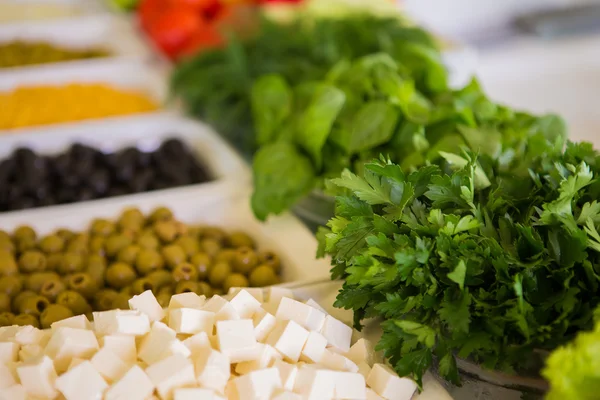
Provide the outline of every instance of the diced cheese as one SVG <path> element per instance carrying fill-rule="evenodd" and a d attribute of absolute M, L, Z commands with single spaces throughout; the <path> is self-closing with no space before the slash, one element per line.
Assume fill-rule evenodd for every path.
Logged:
<path fill-rule="evenodd" d="M 230 302 L 229 302 L 239 316 L 244 319 L 252 318 L 256 311 L 261 308 L 261 303 L 252 296 L 249 292 L 245 290 L 241 290 L 234 296 Z"/>
<path fill-rule="evenodd" d="M 217 400 L 220 396 L 216 395 L 214 391 L 210 389 L 192 388 L 179 388 L 174 391 L 174 400 Z"/>
<path fill-rule="evenodd" d="M 271 396 L 276 389 L 282 388 L 280 376 L 277 368 L 269 368 L 255 371 L 234 379 L 237 390 L 240 400 L 270 400 Z"/>
<path fill-rule="evenodd" d="M 328 400 L 333 398 L 335 390 L 334 372 L 327 370 L 316 368 L 310 365 L 304 365 L 299 368 L 294 388 L 294 392 L 302 395 L 303 399 L 310 400 Z"/>
<path fill-rule="evenodd" d="M 29 325 L 27 326 L 22 326 L 16 333 L 14 339 L 15 342 L 23 346 L 26 345 L 30 345 L 34 344 L 44 346 L 46 345 L 49 338 L 49 336 L 47 332 L 39 329 Z"/>
<path fill-rule="evenodd" d="M 311 298 L 304 303 L 307 305 L 317 309 L 327 315 L 328 314 L 326 310 L 319 304 Z"/>
<path fill-rule="evenodd" d="M 232 320 L 241 319 L 231 304 L 227 300 L 220 296 L 216 295 L 206 302 L 206 303 L 202 308 L 202 310 L 213 312 L 215 313 L 215 320 L 217 321 Z"/>
<path fill-rule="evenodd" d="M 359 370 L 358 366 L 348 358 L 344 356 L 326 349 L 324 352 L 319 364 L 329 369 L 340 371 L 354 372 L 358 372 Z"/>
<path fill-rule="evenodd" d="M 152 364 L 165 358 L 165 345 L 176 338 L 176 332 L 163 323 L 158 321 L 153 323 L 150 332 L 141 339 L 138 352 L 137 357 L 148 364 Z"/>
<path fill-rule="evenodd" d="M 201 332 L 194 335 L 184 340 L 183 343 L 190 351 L 190 356 L 193 360 L 202 352 L 208 351 L 212 347 L 206 332 Z"/>
<path fill-rule="evenodd" d="M 358 368 L 358 371 L 366 380 L 369 374 L 370 374 L 371 368 L 366 362 L 362 362 L 357 364 Z"/>
<path fill-rule="evenodd" d="M 352 328 L 329 315 L 325 319 L 320 332 L 327 340 L 330 345 L 339 349 L 345 352 L 349 352 L 352 335 Z"/>
<path fill-rule="evenodd" d="M 95 312 L 93 313 L 95 330 L 98 334 L 102 335 L 121 334 L 137 336 L 141 336 L 147 333 L 150 329 L 150 321 L 147 315 L 135 310 L 110 310 L 112 311 Z"/>
<path fill-rule="evenodd" d="M 14 362 L 18 361 L 20 346 L 17 342 L 0 342 L 0 363 Z"/>
<path fill-rule="evenodd" d="M 10 387 L 3 389 L 0 393 L 0 400 L 27 400 L 28 398 L 27 393 L 24 387 L 21 384 L 17 384 Z"/>
<path fill-rule="evenodd" d="M 196 380 L 194 372 L 194 367 L 191 361 L 179 354 L 176 354 L 149 366 L 146 370 L 147 375 L 155 386 L 158 393 L 162 399 L 170 400 L 173 396 L 173 392 L 176 388 L 190 386 L 195 384 Z"/>
<path fill-rule="evenodd" d="M 254 328 L 252 320 L 248 319 L 241 320 L 217 321 L 217 334 L 220 351 L 228 357 L 231 363 L 236 363 L 246 361 L 250 361 L 256 359 L 258 355 L 258 348 L 254 333 Z"/>
<path fill-rule="evenodd" d="M 201 386 L 221 392 L 223 391 L 230 377 L 231 373 L 230 362 L 229 358 L 220 352 L 215 350 L 210 349 L 196 356 L 194 367 L 195 367 L 196 379 Z"/>
<path fill-rule="evenodd" d="M 11 362 L 7 363 L 0 363 L 0 394 L 3 389 L 10 387 L 18 383 L 18 378 L 16 370 L 16 364 Z"/>
<path fill-rule="evenodd" d="M 346 355 L 347 357 L 357 364 L 364 362 L 371 366 L 375 361 L 375 351 L 373 346 L 371 342 L 361 337 L 355 344 L 350 347 L 350 349 Z"/>
<path fill-rule="evenodd" d="M 279 351 L 284 357 L 286 361 L 294 362 L 298 362 L 300 356 L 303 348 L 309 336 L 309 332 L 293 320 L 287 321 L 280 321 L 268 336 L 265 343 L 269 344 Z"/>
<path fill-rule="evenodd" d="M 286 288 L 276 287 L 269 287 L 267 290 L 267 302 L 274 303 L 279 303 L 282 298 L 288 298 L 293 299 L 295 298 L 292 290 Z"/>
<path fill-rule="evenodd" d="M 278 369 L 283 389 L 290 391 L 292 391 L 295 383 L 298 370 L 297 366 L 278 359 L 276 359 L 273 364 L 273 367 Z"/>
<path fill-rule="evenodd" d="M 335 389 L 334 398 L 337 399 L 349 399 L 362 400 L 366 399 L 366 389 L 364 377 L 360 373 L 344 372 L 334 372 Z"/>
<path fill-rule="evenodd" d="M 327 345 L 327 341 L 324 336 L 319 333 L 315 331 L 310 331 L 301 353 L 300 360 L 307 362 L 313 363 L 317 363 L 321 361 Z"/>
<path fill-rule="evenodd" d="M 200 296 L 195 293 L 191 292 L 186 292 L 184 293 L 176 294 L 171 297 L 168 308 L 171 310 L 179 308 L 186 308 L 201 309 L 205 305 L 206 301 L 206 296 Z"/>
<path fill-rule="evenodd" d="M 191 353 L 190 349 L 186 346 L 178 339 L 173 339 L 167 343 L 164 347 L 164 351 L 161 359 L 163 359 L 175 354 L 178 354 L 188 358 L 190 357 Z"/>
<path fill-rule="evenodd" d="M 44 348 L 37 344 L 28 344 L 21 346 L 18 356 L 21 361 L 27 361 L 34 358 L 38 357 L 44 353 Z"/>
<path fill-rule="evenodd" d="M 16 370 L 21 384 L 25 389 L 28 395 L 32 397 L 47 398 L 53 399 L 57 394 L 55 386 L 57 375 L 52 361 L 48 356 L 43 356 L 17 366 Z"/>
<path fill-rule="evenodd" d="M 73 357 L 83 358 L 85 359 L 89 358 L 98 350 L 99 346 L 98 341 L 93 331 L 82 329 L 78 329 L 65 327 L 61 327 L 53 331 L 52 335 L 45 349 L 45 354 L 52 358 L 57 372 L 60 373 L 66 371 Z"/>
<path fill-rule="evenodd" d="M 272 330 L 275 326 L 277 319 L 271 314 L 262 308 L 259 308 L 255 313 L 253 318 L 254 330 L 256 340 L 261 342 L 265 340 L 267 336 Z"/>
<path fill-rule="evenodd" d="M 275 315 L 277 319 L 284 320 L 292 320 L 308 330 L 320 331 L 326 319 L 326 315 L 319 310 L 310 306 L 290 298 L 284 297 L 281 301 Z"/>
<path fill-rule="evenodd" d="M 66 400 L 89 400 L 101 398 L 108 385 L 99 373 L 95 369 L 89 361 L 85 361 L 71 369 L 56 379 L 56 388 L 62 393 Z"/>
<path fill-rule="evenodd" d="M 51 329 L 55 330 L 61 327 L 67 327 L 77 329 L 84 329 L 91 330 L 92 326 L 89 320 L 84 314 L 74 316 L 55 322 L 51 324 Z"/>
<path fill-rule="evenodd" d="M 140 294 L 132 297 L 129 301 L 129 306 L 132 310 L 136 310 L 148 316 L 150 322 L 160 321 L 164 318 L 165 314 L 163 309 L 158 302 L 151 290 L 146 290 Z"/>
<path fill-rule="evenodd" d="M 105 400 L 144 400 L 151 396 L 154 390 L 154 385 L 145 372 L 139 367 L 139 366 L 134 365 L 115 383 L 108 389 L 105 395 Z"/>
<path fill-rule="evenodd" d="M 126 373 L 130 366 L 109 349 L 102 348 L 91 358 L 91 362 L 94 367 L 108 383 L 111 383 L 119 378 Z"/>
<path fill-rule="evenodd" d="M 235 372 L 240 375 L 249 373 L 256 370 L 263 369 L 267 368 L 272 366 L 273 362 L 278 359 L 282 359 L 282 355 L 274 348 L 272 346 L 258 343 L 259 350 L 259 358 L 255 360 L 242 362 L 238 363 L 235 368 Z"/>
<path fill-rule="evenodd" d="M 87 360 L 81 358 L 76 357 L 72 359 L 67 369 L 68 370 L 69 370 L 77 366 L 83 362 Z"/>
<path fill-rule="evenodd" d="M 367 388 L 366 391 L 366 399 L 369 400 L 385 400 L 384 398 L 380 396 L 374 391 L 370 388 Z"/>
<path fill-rule="evenodd" d="M 287 390 L 282 390 L 284 391 L 278 391 L 273 395 L 272 400 L 302 400 L 302 396 L 300 396 L 300 395 Z"/>
<path fill-rule="evenodd" d="M 412 380 L 408 378 L 401 378 L 389 367 L 383 364 L 375 363 L 366 381 L 367 385 L 375 391 L 380 396 L 390 400 L 410 400 L 417 387 L 416 383 Z"/>
<path fill-rule="evenodd" d="M 136 341 L 135 336 L 115 335 L 110 335 L 106 336 L 102 336 L 99 340 L 99 343 L 102 349 L 108 349 L 121 358 L 125 363 L 130 364 L 135 363 L 137 358 Z"/>
<path fill-rule="evenodd" d="M 229 400 L 239 400 L 240 398 L 234 381 L 230 380 L 225 387 L 224 393 L 226 398 Z"/>
<path fill-rule="evenodd" d="M 258 302 L 263 303 L 264 301 L 264 290 L 261 288 L 247 288 L 233 287 L 229 289 L 228 294 L 232 298 L 241 291 L 244 290 L 246 291 L 254 297 Z"/>
<path fill-rule="evenodd" d="M 177 333 L 190 334 L 195 334 L 201 332 L 205 332 L 208 334 L 212 334 L 215 320 L 215 313 L 208 311 L 190 308 L 179 308 L 169 311 L 169 327 Z"/>

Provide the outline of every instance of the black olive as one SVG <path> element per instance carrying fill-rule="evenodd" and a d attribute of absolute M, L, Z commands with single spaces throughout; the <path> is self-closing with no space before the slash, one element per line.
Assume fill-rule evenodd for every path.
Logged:
<path fill-rule="evenodd" d="M 36 153 L 32 150 L 28 148 L 26 148 L 20 147 L 22 148 L 18 148 L 13 152 L 13 156 L 18 164 L 22 166 L 24 165 L 31 164 L 36 157 L 37 157 Z"/>
<path fill-rule="evenodd" d="M 0 162 L 0 185 L 5 184 L 10 180 L 13 174 L 14 170 L 15 162 L 13 158 L 9 158 Z"/>
<path fill-rule="evenodd" d="M 137 193 L 142 192 L 148 190 L 150 184 L 154 178 L 154 172 L 150 169 L 143 169 L 137 173 L 135 177 L 129 182 L 129 187 L 131 188 L 132 192 Z"/>
<path fill-rule="evenodd" d="M 73 188 L 67 187 L 61 187 L 57 192 L 56 196 L 58 203 L 69 203 L 74 201 L 76 197 L 76 192 Z"/>
<path fill-rule="evenodd" d="M 87 181 L 89 185 L 97 194 L 102 195 L 108 191 L 110 184 L 110 175 L 108 171 L 104 169 L 97 169 L 91 173 Z"/>
<path fill-rule="evenodd" d="M 129 193 L 129 192 L 125 187 L 121 186 L 116 186 L 111 188 L 110 188 L 108 192 L 107 193 L 107 197 L 119 196 L 124 195 Z"/>
<path fill-rule="evenodd" d="M 68 154 L 60 154 L 52 160 L 51 164 L 55 172 L 60 176 L 64 176 L 70 171 L 71 159 Z"/>
<path fill-rule="evenodd" d="M 89 188 L 85 187 L 81 189 L 80 190 L 76 197 L 77 201 L 85 201 L 94 199 L 96 197 L 94 191 Z"/>
<path fill-rule="evenodd" d="M 75 171 L 72 171 L 63 176 L 62 181 L 64 184 L 64 186 L 68 187 L 73 188 L 79 185 L 81 181 L 81 179 L 77 174 Z"/>
<path fill-rule="evenodd" d="M 184 144 L 180 140 L 176 139 L 169 139 L 164 141 L 160 147 L 158 151 L 170 158 L 179 158 L 182 154 L 186 153 L 186 149 Z"/>
<path fill-rule="evenodd" d="M 152 157 L 151 153 L 143 152 L 139 152 L 137 156 L 137 165 L 140 167 L 147 167 L 151 164 L 152 158 Z"/>
<path fill-rule="evenodd" d="M 76 143 L 71 146 L 70 153 L 75 159 L 81 160 L 88 159 L 93 160 L 96 155 L 97 151 L 93 148 L 79 143 Z"/>

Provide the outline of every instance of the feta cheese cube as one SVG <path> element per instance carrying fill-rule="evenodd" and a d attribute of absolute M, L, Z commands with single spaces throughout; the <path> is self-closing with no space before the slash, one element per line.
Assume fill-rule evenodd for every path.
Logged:
<path fill-rule="evenodd" d="M 319 363 L 321 365 L 327 368 L 332 370 L 339 371 L 358 372 L 359 370 L 358 366 L 348 358 L 339 354 L 326 349 Z"/>
<path fill-rule="evenodd" d="M 296 378 L 298 371 L 298 366 L 294 365 L 278 359 L 276 359 L 273 364 L 273 367 L 278 369 L 283 389 L 289 391 L 293 391 L 294 386 Z"/>
<path fill-rule="evenodd" d="M 206 332 L 201 332 L 194 335 L 184 340 L 183 343 L 190 351 L 190 358 L 195 359 L 201 352 L 205 352 L 211 349 L 211 344 L 209 340 L 208 336 Z"/>
<path fill-rule="evenodd" d="M 119 378 L 129 370 L 129 365 L 127 364 L 120 358 L 110 350 L 102 347 L 91 359 L 91 362 L 94 367 L 107 382 L 111 383 Z"/>
<path fill-rule="evenodd" d="M 200 296 L 195 293 L 191 292 L 186 292 L 184 293 L 176 294 L 171 297 L 168 307 L 169 311 L 179 308 L 186 308 L 201 309 L 205 305 L 206 301 L 206 296 Z"/>
<path fill-rule="evenodd" d="M 14 325 L 10 326 L 0 327 L 0 342 L 14 341 L 14 337 L 21 327 L 16 325 Z"/>
<path fill-rule="evenodd" d="M 77 329 L 84 329 L 91 330 L 92 326 L 89 320 L 84 314 L 74 316 L 55 322 L 51 324 L 51 329 L 53 330 L 57 329 L 61 327 L 67 327 Z"/>
<path fill-rule="evenodd" d="M 259 308 L 255 313 L 253 317 L 254 331 L 256 340 L 262 343 L 275 326 L 277 319 L 271 314 L 262 308 Z"/>
<path fill-rule="evenodd" d="M 35 358 L 41 355 L 45 352 L 43 347 L 37 344 L 28 344 L 21 346 L 18 356 L 21 361 L 27 361 L 31 359 Z"/>
<path fill-rule="evenodd" d="M 350 347 L 350 349 L 346 355 L 347 357 L 357 364 L 364 362 L 371 366 L 375 361 L 375 351 L 373 346 L 371 342 L 361 337 L 355 344 Z"/>
<path fill-rule="evenodd" d="M 320 331 L 323 326 L 326 316 L 324 313 L 317 309 L 305 304 L 290 298 L 284 297 L 281 301 L 275 315 L 277 319 L 284 320 L 292 320 L 308 330 Z"/>
<path fill-rule="evenodd" d="M 179 387 L 184 387 L 194 385 L 196 381 L 193 364 L 190 360 L 178 354 L 176 354 L 149 366 L 146 370 L 147 375 L 155 386 L 160 398 L 168 400 L 172 399 L 174 390 Z"/>
<path fill-rule="evenodd" d="M 334 398 L 337 399 L 347 399 L 366 400 L 366 390 L 365 379 L 360 373 L 344 372 L 334 372 L 335 389 Z"/>
<path fill-rule="evenodd" d="M 138 352 L 137 357 L 148 364 L 152 364 L 165 358 L 165 345 L 176 338 L 176 332 L 163 323 L 157 321 L 152 324 L 150 332 L 141 339 Z"/>
<path fill-rule="evenodd" d="M 300 356 L 303 348 L 309 336 L 309 332 L 293 320 L 287 321 L 279 321 L 266 340 L 266 343 L 272 346 L 280 352 L 284 357 L 286 361 L 294 362 L 298 362 Z"/>
<path fill-rule="evenodd" d="M 357 363 L 358 369 L 358 373 L 360 373 L 366 380 L 371 370 L 371 367 L 364 361 L 358 364 Z"/>
<path fill-rule="evenodd" d="M 254 371 L 250 373 L 234 379 L 237 390 L 240 400 L 270 400 L 271 396 L 276 389 L 280 389 L 282 386 L 278 370 L 277 368 L 268 368 L 262 370 Z"/>
<path fill-rule="evenodd" d="M 95 369 L 89 361 L 83 361 L 83 362 L 60 376 L 56 380 L 56 388 L 62 393 L 66 400 L 92 400 L 101 398 L 108 385 L 99 373 Z"/>
<path fill-rule="evenodd" d="M 222 393 L 230 377 L 231 373 L 230 362 L 229 358 L 220 352 L 215 350 L 210 349 L 203 352 L 196 357 L 194 365 L 197 381 L 201 386 L 218 391 Z"/>
<path fill-rule="evenodd" d="M 234 296 L 230 302 L 231 305 L 234 309 L 241 319 L 245 319 L 252 318 L 256 311 L 261 308 L 261 303 L 257 300 L 246 290 L 241 290 Z"/>
<path fill-rule="evenodd" d="M 10 387 L 18 383 L 18 378 L 16 370 L 16 364 L 11 362 L 7 363 L 0 363 L 0 394 L 3 389 Z"/>
<path fill-rule="evenodd" d="M 326 310 L 324 308 L 311 298 L 306 301 L 305 302 L 306 305 L 313 307 L 327 315 L 328 314 Z"/>
<path fill-rule="evenodd" d="M 348 352 L 350 348 L 350 344 L 352 336 L 352 328 L 329 315 L 325 319 L 320 333 L 325 337 L 330 345 L 339 349 L 344 352 Z"/>
<path fill-rule="evenodd" d="M 232 320 L 241 319 L 231 304 L 227 300 L 220 296 L 216 295 L 206 302 L 206 303 L 202 308 L 202 310 L 211 312 L 215 313 L 215 320 L 217 321 Z"/>
<path fill-rule="evenodd" d="M 335 391 L 335 385 L 334 372 L 332 371 L 316 368 L 310 365 L 304 365 L 299 368 L 294 388 L 294 392 L 302 395 L 303 399 L 310 400 L 328 400 L 333 398 Z"/>
<path fill-rule="evenodd" d="M 216 396 L 214 391 L 209 389 L 191 388 L 179 388 L 174 391 L 174 400 L 215 400 L 221 396 Z"/>
<path fill-rule="evenodd" d="M 39 329 L 35 327 L 29 325 L 27 326 L 23 326 L 15 333 L 14 341 L 22 346 L 36 344 L 44 347 L 49 339 L 49 334 L 45 331 Z"/>
<path fill-rule="evenodd" d="M 147 315 L 151 323 L 152 322 L 156 321 L 160 321 L 164 318 L 165 314 L 163 309 L 158 302 L 151 290 L 147 290 L 139 294 L 134 296 L 128 301 L 130 309 L 135 310 Z"/>
<path fill-rule="evenodd" d="M 278 359 L 282 359 L 282 355 L 274 348 L 272 346 L 258 343 L 259 352 L 259 356 L 256 360 L 241 362 L 236 365 L 235 370 L 236 373 L 241 375 L 249 373 L 256 370 L 263 369 L 267 368 L 272 366 L 273 362 Z"/>
<path fill-rule="evenodd" d="M 300 396 L 300 395 L 287 390 L 282 390 L 284 391 L 278 391 L 273 395 L 272 400 L 302 400 L 302 396 Z"/>
<path fill-rule="evenodd" d="M 98 341 L 93 331 L 82 329 L 78 329 L 65 327 L 61 327 L 53 331 L 52 335 L 45 349 L 45 354 L 53 359 L 56 370 L 59 373 L 66 371 L 73 357 L 88 359 L 98 350 L 99 346 Z"/>
<path fill-rule="evenodd" d="M 240 399 L 239 395 L 237 391 L 237 388 L 234 381 L 232 380 L 231 380 L 226 384 L 224 392 L 225 396 L 228 400 L 238 400 Z"/>
<path fill-rule="evenodd" d="M 250 361 L 256 358 L 258 354 L 258 348 L 254 333 L 254 328 L 252 320 L 248 319 L 240 319 L 242 320 L 217 321 L 217 334 L 220 351 L 224 354 L 229 357 L 231 363 L 236 363 L 246 361 Z"/>
<path fill-rule="evenodd" d="M 288 298 L 293 299 L 295 298 L 292 290 L 286 288 L 276 287 L 268 287 L 267 290 L 267 301 L 271 303 L 279 303 L 282 298 Z"/>
<path fill-rule="evenodd" d="M 315 331 L 310 331 L 301 353 L 300 360 L 311 363 L 317 363 L 321 361 L 327 345 L 327 341 L 324 336 L 319 333 Z"/>
<path fill-rule="evenodd" d="M 136 341 L 135 336 L 115 335 L 109 335 L 107 336 L 103 336 L 99 339 L 99 343 L 102 349 L 106 349 L 111 351 L 122 359 L 125 363 L 130 364 L 135 363 L 137 358 Z"/>
<path fill-rule="evenodd" d="M 101 335 L 122 334 L 126 335 L 141 336 L 147 333 L 150 329 L 150 321 L 147 315 L 135 310 L 110 310 L 112 311 L 96 312 L 93 313 L 94 321 L 94 326 L 97 333 Z"/>
<path fill-rule="evenodd" d="M 190 334 L 195 334 L 201 332 L 205 332 L 208 334 L 212 334 L 215 320 L 215 313 L 198 309 L 188 308 L 179 308 L 169 311 L 169 327 L 177 333 Z"/>
<path fill-rule="evenodd" d="M 139 366 L 134 365 L 115 383 L 108 389 L 105 395 L 105 400 L 144 400 L 151 396 L 154 390 L 154 385 L 145 372 L 139 367 Z"/>
<path fill-rule="evenodd" d="M 383 397 L 379 396 L 376 392 L 369 388 L 366 388 L 366 399 L 369 400 L 385 400 Z"/>
<path fill-rule="evenodd" d="M 264 301 L 264 292 L 262 288 L 251 288 L 245 287 L 247 288 L 231 287 L 228 292 L 228 296 L 231 296 L 232 298 L 236 295 L 241 291 L 244 290 L 246 291 L 254 297 L 258 302 L 263 303 Z"/>
<path fill-rule="evenodd" d="M 0 342 L 0 363 L 14 362 L 18 361 L 20 346 L 17 342 Z"/>
<path fill-rule="evenodd" d="M 21 384 L 17 384 L 10 387 L 3 389 L 0 393 L 0 400 L 27 400 L 28 398 L 27 393 L 25 389 Z"/>
<path fill-rule="evenodd" d="M 57 375 L 52 361 L 48 356 L 43 356 L 17 366 L 16 370 L 21 384 L 30 397 L 48 398 L 52 399 L 58 395 L 55 386 Z"/>
<path fill-rule="evenodd" d="M 84 361 L 87 361 L 83 359 L 75 357 L 75 358 L 72 359 L 67 369 L 68 370 L 69 370 L 75 367 L 80 364 Z"/>
<path fill-rule="evenodd" d="M 383 364 L 376 363 L 374 364 L 366 382 L 368 386 L 374 390 L 377 394 L 386 399 L 393 400 L 410 400 L 417 387 L 416 383 L 411 379 L 405 377 L 401 378 L 390 368 Z"/>

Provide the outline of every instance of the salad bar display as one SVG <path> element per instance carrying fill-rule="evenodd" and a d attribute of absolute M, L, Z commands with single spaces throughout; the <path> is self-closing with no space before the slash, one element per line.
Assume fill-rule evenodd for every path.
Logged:
<path fill-rule="evenodd" d="M 492 101 L 475 78 L 465 85 L 455 86 L 445 55 L 448 44 L 416 25 L 383 0 L 373 0 L 372 8 L 311 1 L 154 0 L 80 0 L 51 0 L 29 8 L 67 10 L 33 23 L 23 13 L 0 30 L 0 400 L 52 399 L 230 399 L 234 400 L 345 399 L 362 400 L 597 399 L 600 298 L 600 153 L 589 143 L 570 142 L 566 125 L 558 115 L 532 115 Z M 291 211 L 304 218 L 312 233 Z"/>

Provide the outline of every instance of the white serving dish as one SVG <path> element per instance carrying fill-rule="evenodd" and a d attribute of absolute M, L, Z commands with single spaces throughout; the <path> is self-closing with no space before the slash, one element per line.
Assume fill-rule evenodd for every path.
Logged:
<path fill-rule="evenodd" d="M 211 190 L 179 194 L 157 193 L 151 196 L 142 196 L 134 200 L 130 198 L 114 198 L 109 201 L 81 203 L 79 205 L 49 209 L 36 209 L 0 215 L 0 229 L 10 231 L 23 224 L 31 225 L 41 236 L 62 227 L 75 230 L 87 229 L 93 217 L 116 218 L 124 208 L 130 206 L 138 207 L 142 212 L 147 213 L 158 206 L 165 206 L 170 208 L 178 219 L 188 224 L 208 224 L 218 226 L 228 230 L 243 230 L 255 239 L 259 249 L 273 250 L 282 258 L 282 279 L 286 282 L 294 281 L 296 283 L 327 279 L 329 272 L 329 260 L 315 260 L 317 241 L 309 230 L 296 218 L 288 214 L 269 219 L 266 223 L 258 222 L 249 208 L 249 191 L 240 190 L 226 195 L 214 186 Z"/>
<path fill-rule="evenodd" d="M 126 19 L 105 14 L 55 21 L 47 21 L 36 23 L 27 22 L 4 24 L 0 26 L 0 44 L 14 41 L 35 42 L 43 42 L 70 49 L 87 49 L 94 48 L 103 49 L 111 53 L 108 57 L 92 59 L 67 61 L 59 64 L 87 64 L 103 60 L 118 58 L 146 58 L 150 56 L 150 52 L 137 35 Z M 6 72 L 17 69 L 44 68 L 56 65 L 57 63 L 42 64 L 7 68 L 0 69 L 0 74 Z"/>
<path fill-rule="evenodd" d="M 74 143 L 81 143 L 101 150 L 107 154 L 129 147 L 136 147 L 143 151 L 153 151 L 167 138 L 179 138 L 192 149 L 200 162 L 206 167 L 213 180 L 205 183 L 90 201 L 45 207 L 31 210 L 58 210 L 63 209 L 72 210 L 81 204 L 92 203 L 100 207 L 115 201 L 136 203 L 150 197 L 156 197 L 164 194 L 167 198 L 183 196 L 204 197 L 206 192 L 226 195 L 248 186 L 250 181 L 250 172 L 248 167 L 238 154 L 208 126 L 202 123 L 185 118 L 173 112 L 165 112 L 149 115 L 125 117 L 68 124 L 22 130 L 17 134 L 8 134 L 0 135 L 0 160 L 7 158 L 17 147 L 28 147 L 40 154 L 52 155 L 64 152 Z M 25 211 L 9 211 L 1 214 L 6 215 L 22 213 Z"/>

